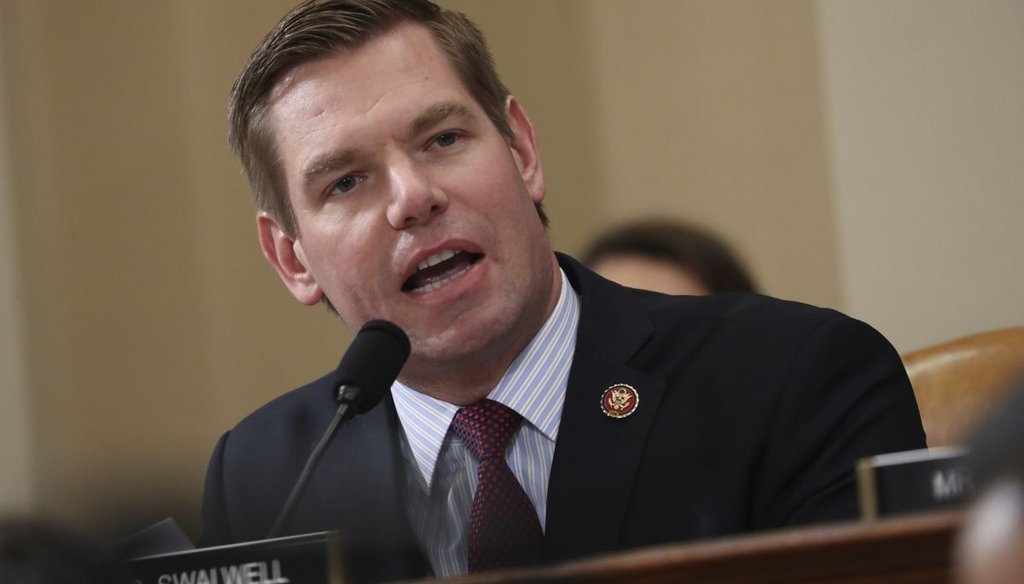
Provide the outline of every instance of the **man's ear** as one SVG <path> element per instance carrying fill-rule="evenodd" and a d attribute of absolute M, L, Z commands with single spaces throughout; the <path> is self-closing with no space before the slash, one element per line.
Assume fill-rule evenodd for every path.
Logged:
<path fill-rule="evenodd" d="M 306 305 L 313 305 L 321 300 L 323 293 L 309 269 L 300 241 L 289 235 L 271 216 L 261 211 L 257 216 L 257 224 L 260 242 L 264 257 L 277 273 L 288 289 L 297 300 Z"/>
<path fill-rule="evenodd" d="M 538 204 L 543 201 L 545 193 L 545 181 L 533 126 L 519 102 L 514 97 L 508 96 L 506 104 L 506 116 L 515 138 L 510 144 L 510 148 L 524 182 L 534 203 Z"/>

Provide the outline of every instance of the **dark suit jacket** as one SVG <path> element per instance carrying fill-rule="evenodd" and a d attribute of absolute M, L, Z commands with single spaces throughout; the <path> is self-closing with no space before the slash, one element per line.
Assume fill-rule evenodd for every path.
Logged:
<path fill-rule="evenodd" d="M 546 557 L 551 562 L 654 544 L 857 516 L 853 464 L 862 456 L 925 447 L 925 438 L 914 396 L 899 357 L 889 343 L 870 327 L 834 311 L 753 295 L 732 294 L 697 297 L 674 297 L 624 288 L 600 278 L 564 255 L 558 258 L 582 301 L 578 336 L 550 478 L 547 504 Z M 389 397 L 374 409 L 345 423 L 325 454 L 287 530 L 291 533 L 335 529 L 345 532 L 354 551 L 356 580 L 372 581 L 416 577 L 430 572 L 409 528 L 401 490 L 405 484 L 396 413 Z M 209 467 L 204 504 L 205 545 L 264 538 L 314 444 L 335 410 L 328 376 L 272 401 L 244 420 L 218 442 Z M 599 401 L 604 390 L 616 383 L 628 383 L 640 393 L 638 410 L 626 419 L 604 416 Z"/>

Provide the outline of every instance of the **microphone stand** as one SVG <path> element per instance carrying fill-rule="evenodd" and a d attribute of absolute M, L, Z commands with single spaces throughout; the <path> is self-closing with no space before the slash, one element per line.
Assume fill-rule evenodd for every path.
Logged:
<path fill-rule="evenodd" d="M 309 478 L 313 469 L 351 406 L 358 398 L 361 392 L 360 388 L 347 385 L 339 388 L 338 395 L 339 406 L 333 418 L 322 436 L 315 446 L 299 476 L 284 506 L 267 536 L 268 539 L 277 537 L 281 532 Z"/>

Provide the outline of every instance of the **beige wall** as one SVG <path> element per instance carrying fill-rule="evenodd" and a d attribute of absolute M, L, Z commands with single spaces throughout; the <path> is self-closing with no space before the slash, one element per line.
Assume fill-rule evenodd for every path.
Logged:
<path fill-rule="evenodd" d="M 759 0 L 701 1 L 650 0 L 641 4 L 602 0 L 587 3 L 592 24 L 591 55 L 596 71 L 595 101 L 601 142 L 601 222 L 656 215 L 685 219 L 711 226 L 735 244 L 747 259 L 766 293 L 826 306 L 840 306 L 833 206 L 826 165 L 814 5 L 809 1 L 764 2 Z"/>
<path fill-rule="evenodd" d="M 16 230 L 18 226 L 12 211 L 13 198 L 9 143 L 3 138 L 7 133 L 9 115 L 6 101 L 5 78 L 0 74 L 0 446 L 0 508 L 31 508 L 32 452 L 28 385 L 25 376 L 19 280 L 13 276 L 17 269 L 19 251 Z M 0 72 L 7 68 L 4 31 L 0 28 Z M 0 4 L 0 20 L 4 19 L 4 9 Z"/>
<path fill-rule="evenodd" d="M 5 0 L 0 6 L 0 104 L 8 113 L 0 127 L 0 157 L 9 172 L 0 178 L 0 226 L 9 243 L 1 256 L 0 318 L 17 320 L 3 335 L 5 382 L 0 423 L 23 454 L 1 459 L 17 478 L 0 484 L 0 501 L 12 508 L 28 508 L 20 485 L 36 484 L 34 505 L 42 512 L 74 523 L 118 529 L 139 526 L 173 513 L 195 534 L 203 470 L 216 437 L 254 407 L 332 367 L 350 336 L 332 316 L 295 304 L 259 255 L 247 190 L 224 143 L 224 105 L 231 80 L 252 47 L 292 0 L 176 0 L 172 2 Z M 817 4 L 808 0 L 764 1 L 447 0 L 475 18 L 490 38 L 502 73 L 538 126 L 556 247 L 575 252 L 595 232 L 621 218 L 657 213 L 706 223 L 737 242 L 769 293 L 839 307 L 847 295 L 860 307 L 861 239 L 850 239 L 849 196 L 859 166 L 845 162 L 848 106 L 839 107 L 822 89 L 842 87 L 831 68 L 865 66 L 819 50 L 843 42 L 840 7 L 826 6 L 819 26 Z M 972 223 L 959 245 L 992 237 L 984 223 Z M 897 314 L 916 299 L 888 294 Z M 882 329 L 898 337 L 904 332 L 888 324 Z M 868 152 L 866 137 L 853 151 Z M 1001 198 L 1000 209 L 1019 210 Z"/>
<path fill-rule="evenodd" d="M 834 190 L 837 196 L 842 271 L 847 311 L 879 327 L 902 351 L 925 346 L 941 340 L 993 328 L 1024 325 L 1024 271 L 1019 254 L 1024 248 L 1024 6 L 1019 0 L 878 0 L 859 2 L 834 0 L 821 2 L 822 60 L 827 87 Z"/>
<path fill-rule="evenodd" d="M 194 531 L 205 460 L 218 434 L 255 406 L 333 366 L 348 337 L 330 316 L 295 305 L 264 264 L 255 244 L 253 214 L 246 189 L 224 144 L 224 101 L 233 76 L 255 42 L 284 9 L 284 3 L 258 6 L 248 1 L 143 3 L 107 0 L 87 3 L 15 0 L 4 3 L 5 80 L 12 195 L 8 212 L 17 224 L 15 281 L 24 293 L 11 310 L 22 317 L 24 366 L 28 377 L 37 510 L 76 523 L 113 529 L 141 525 L 173 513 Z"/>

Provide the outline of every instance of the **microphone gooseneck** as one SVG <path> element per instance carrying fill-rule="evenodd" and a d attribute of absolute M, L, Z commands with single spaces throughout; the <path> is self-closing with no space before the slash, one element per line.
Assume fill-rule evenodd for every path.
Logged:
<path fill-rule="evenodd" d="M 375 320 L 365 323 L 342 358 L 332 377 L 335 399 L 339 405 L 334 417 L 312 451 L 289 496 L 267 537 L 277 537 L 281 532 L 320 457 L 342 421 L 350 411 L 356 414 L 364 413 L 378 404 L 397 377 L 410 353 L 410 343 L 404 331 L 395 324 L 382 320 Z"/>

